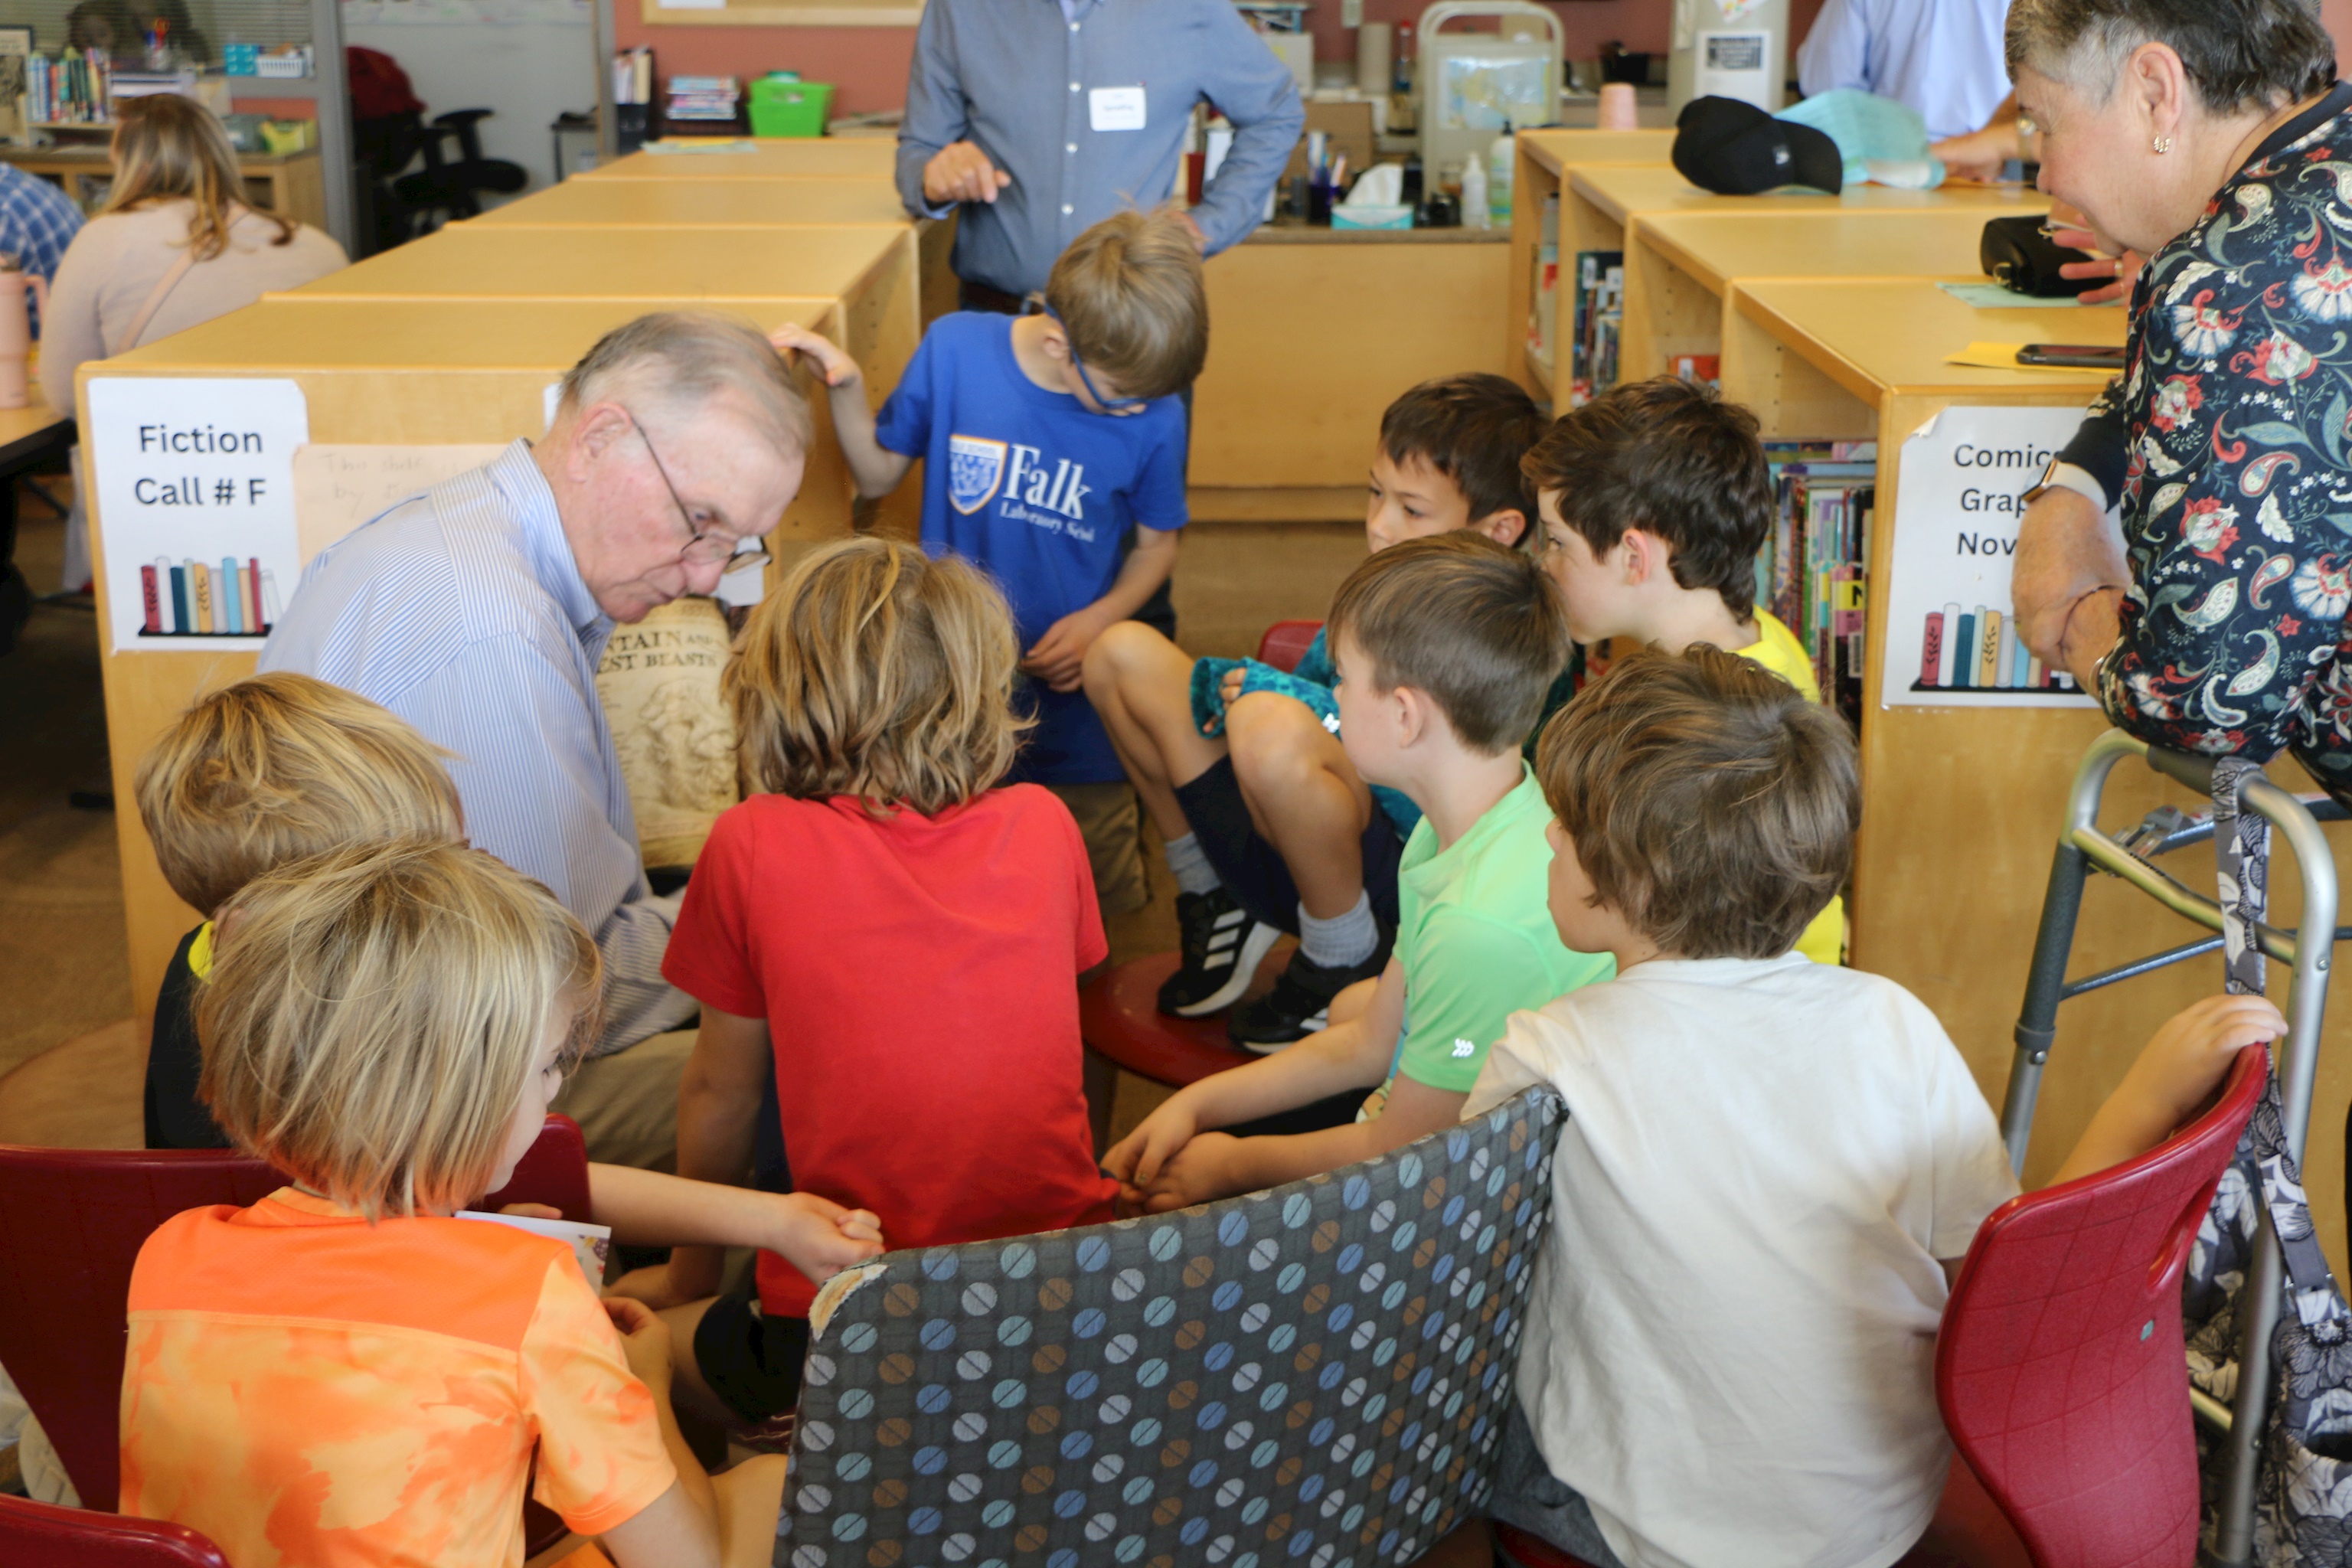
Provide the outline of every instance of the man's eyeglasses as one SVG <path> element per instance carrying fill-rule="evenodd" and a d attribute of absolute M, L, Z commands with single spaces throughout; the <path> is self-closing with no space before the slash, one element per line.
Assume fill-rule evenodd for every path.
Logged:
<path fill-rule="evenodd" d="M 1149 400 L 1130 397 L 1114 398 L 1106 396 L 1091 379 L 1076 349 L 1075 341 L 1066 325 L 1050 305 L 1040 304 L 1041 312 L 1062 327 L 1069 359 L 1087 393 L 1105 412 L 1115 415 L 1125 415 L 1139 412 L 1149 406 Z"/>
<path fill-rule="evenodd" d="M 755 542 L 741 541 L 724 533 L 696 529 L 690 511 L 679 495 L 646 431 L 633 412 L 625 410 L 692 537 L 677 556 L 681 563 L 701 566 L 720 564 L 731 572 L 767 564 L 770 558 L 765 549 Z"/>

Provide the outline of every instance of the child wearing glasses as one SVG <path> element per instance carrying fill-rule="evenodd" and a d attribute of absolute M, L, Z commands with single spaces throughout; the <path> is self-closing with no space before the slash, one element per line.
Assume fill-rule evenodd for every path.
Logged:
<path fill-rule="evenodd" d="M 1106 910 L 1138 908 L 1143 897 L 1132 798 L 1119 758 L 1082 689 L 1082 659 L 1103 630 L 1134 615 L 1171 575 L 1185 521 L 1186 414 L 1180 395 L 1199 374 L 1207 349 L 1207 312 L 1197 240 L 1178 213 L 1120 213 L 1084 231 L 1058 258 L 1033 313 L 1015 318 L 967 310 L 937 320 L 877 416 L 869 408 L 859 366 L 828 340 L 794 325 L 779 328 L 772 341 L 816 358 L 830 387 L 835 428 L 862 498 L 892 492 L 916 458 L 925 459 L 920 541 L 930 554 L 956 553 L 984 565 L 1003 589 L 1015 619 L 1024 680 L 1015 701 L 1035 721 L 1013 775 L 1060 795 L 1080 823 Z"/>

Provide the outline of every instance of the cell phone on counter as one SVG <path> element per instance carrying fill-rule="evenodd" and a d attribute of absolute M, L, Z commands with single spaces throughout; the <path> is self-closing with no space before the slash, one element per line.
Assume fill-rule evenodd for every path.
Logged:
<path fill-rule="evenodd" d="M 2120 372 L 2124 368 L 2126 351 L 2123 346 L 2049 344 L 2027 344 L 2018 351 L 2017 361 L 2021 365 L 2096 369 Z"/>

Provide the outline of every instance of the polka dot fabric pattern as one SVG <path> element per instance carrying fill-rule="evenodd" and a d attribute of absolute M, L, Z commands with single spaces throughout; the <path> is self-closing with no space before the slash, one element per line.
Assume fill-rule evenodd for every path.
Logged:
<path fill-rule="evenodd" d="M 1550 1218 L 1550 1164 L 1562 1110 L 1549 1090 L 1532 1089 L 1479 1119 L 1328 1175 L 1177 1213 L 1011 1240 L 893 1254 L 840 1304 L 811 1343 L 775 1568 L 1069 1568 L 1116 1563 L 1149 1568 L 1368 1568 L 1409 1563 L 1484 1505 L 1512 1382 L 1530 1276 Z"/>

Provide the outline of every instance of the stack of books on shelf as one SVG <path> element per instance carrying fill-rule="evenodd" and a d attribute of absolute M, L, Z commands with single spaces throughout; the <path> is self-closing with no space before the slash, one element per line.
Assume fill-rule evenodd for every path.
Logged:
<path fill-rule="evenodd" d="M 1863 706 L 1866 576 L 1874 505 L 1875 443 L 1870 442 L 1767 443 L 1776 503 L 1774 530 L 1758 558 L 1756 604 L 1781 620 L 1809 651 L 1822 697 L 1858 728 Z"/>
<path fill-rule="evenodd" d="M 1539 240 L 1533 258 L 1529 296 L 1531 303 L 1528 337 L 1529 353 L 1544 370 L 1549 384 L 1558 348 L 1559 227 L 1560 205 L 1558 194 L 1546 196 L 1541 211 Z"/>
<path fill-rule="evenodd" d="M 731 124 L 739 116 L 740 86 L 737 77 L 691 76 L 675 75 L 667 79 L 665 120 L 671 123 L 710 123 Z"/>
<path fill-rule="evenodd" d="M 1570 406 L 1579 406 L 1614 385 L 1618 379 L 1619 342 L 1622 321 L 1623 258 L 1620 251 L 1587 251 L 1577 254 L 1574 279 Z"/>
<path fill-rule="evenodd" d="M 36 53 L 26 60 L 26 120 L 34 124 L 98 124 L 109 120 L 113 74 L 109 58 L 102 50 L 79 51 L 68 47 L 55 58 Z"/>

